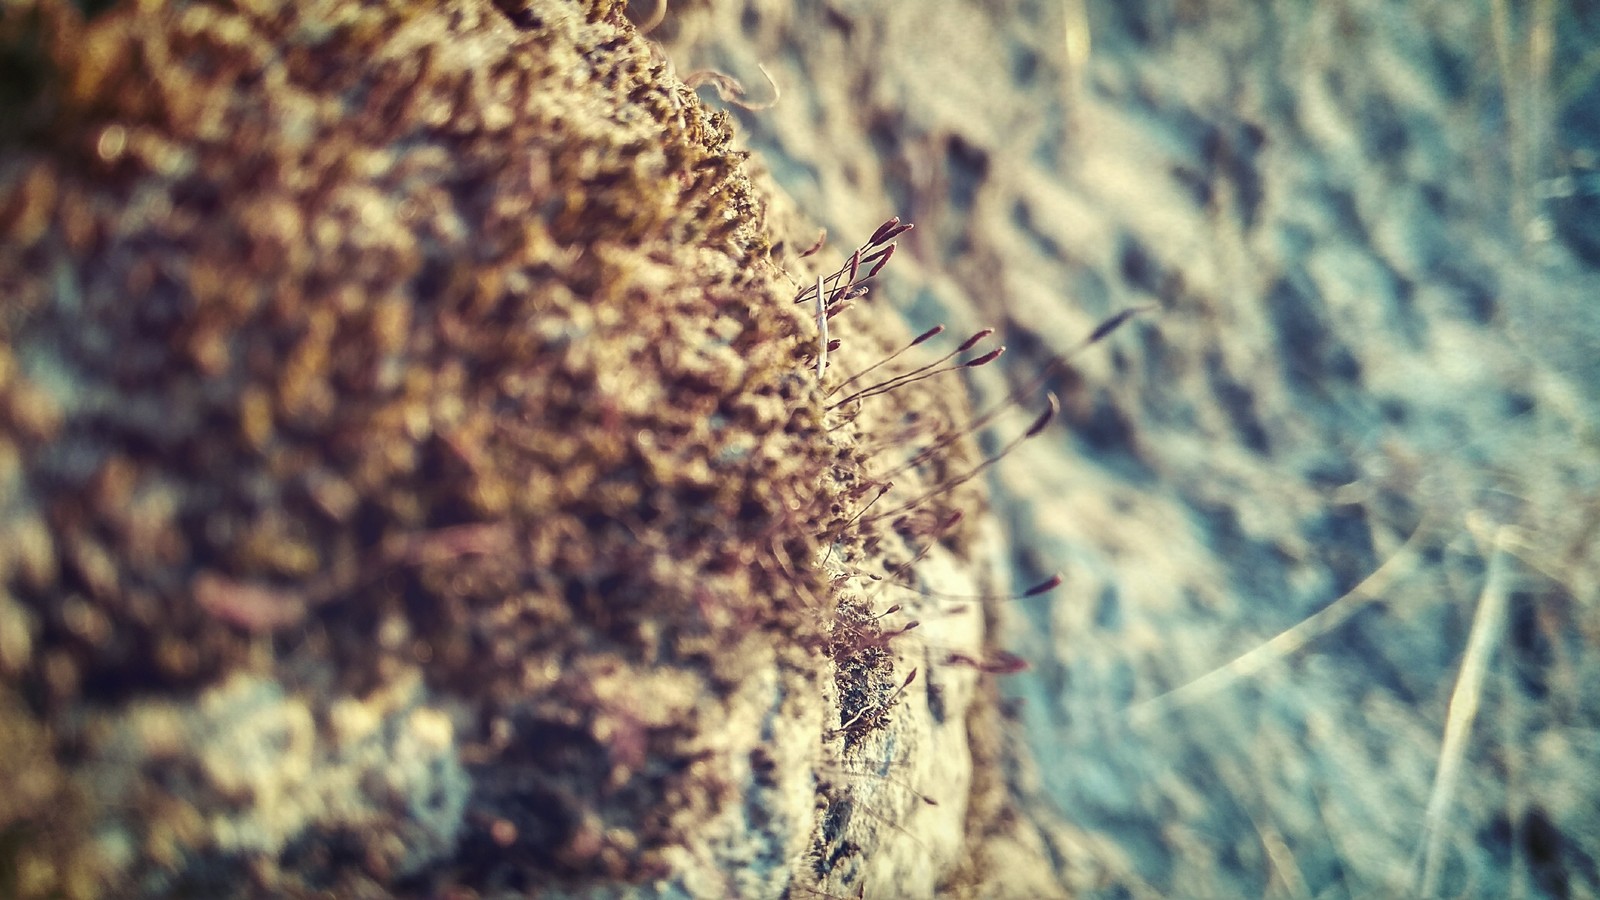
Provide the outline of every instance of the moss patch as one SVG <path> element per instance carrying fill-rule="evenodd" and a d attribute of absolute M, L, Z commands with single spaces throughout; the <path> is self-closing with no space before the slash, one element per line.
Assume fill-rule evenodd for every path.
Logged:
<path fill-rule="evenodd" d="M 719 731 L 756 704 L 787 717 L 832 674 L 842 707 L 819 735 L 892 696 L 900 680 L 876 619 L 881 593 L 841 585 L 815 564 L 831 546 L 835 568 L 890 576 L 930 539 L 958 546 L 966 532 L 939 525 L 978 501 L 969 487 L 884 521 L 844 527 L 873 488 L 871 435 L 893 435 L 924 414 L 951 425 L 960 414 L 927 385 L 830 412 L 815 383 L 815 327 L 774 261 L 763 194 L 746 175 L 725 115 L 704 109 L 610 2 L 455 3 L 109 6 L 88 19 L 68 3 L 43 0 L 9 10 L 0 31 L 0 61 L 21 114 L 0 132 L 0 722 L 30 742 L 6 772 L 34 786 L 0 805 L 0 872 L 24 894 L 82 895 L 139 884 L 146 893 L 433 893 L 448 885 L 519 890 L 598 879 L 640 881 L 673 870 L 697 828 L 739 799 Z M 227 844 L 205 833 L 207 802 L 153 776 L 112 805 L 100 782 L 74 786 L 73 757 L 122 733 L 96 719 L 144 703 L 122 720 L 149 760 L 164 735 L 202 734 L 229 718 L 180 704 L 233 691 L 267 698 L 255 725 L 291 709 L 303 740 L 337 748 L 376 708 L 395 711 L 394 739 L 448 757 L 457 735 L 472 790 L 452 857 L 424 861 L 363 830 L 311 835 L 279 852 L 203 855 Z M 113 814 L 141 823 L 119 855 L 55 838 Z M 913 497 L 956 470 L 959 447 L 902 478 L 896 496 Z M 872 340 L 847 339 L 834 371 L 856 371 L 889 351 L 875 324 Z M 414 697 L 412 674 L 462 707 L 453 723 Z M 852 740 L 878 726 L 876 713 L 859 717 Z M 749 699 L 769 678 L 775 699 Z"/>
<path fill-rule="evenodd" d="M 811 565 L 834 508 L 805 320 L 769 261 L 761 211 L 722 114 L 706 111 L 632 35 L 615 4 L 303 4 L 261 10 L 194 4 L 151 12 L 119 6 L 86 21 L 64 4 L 46 2 L 7 16 L 5 60 L 27 68 L 27 120 L 0 147 L 0 330 L 0 454 L 4 464 L 4 613 L 27 639 L 8 638 L 4 687 L 39 719 L 152 692 L 191 693 L 233 672 L 300 658 L 333 660 L 342 690 L 366 691 L 419 664 L 432 687 L 480 698 L 474 769 L 517 782 L 485 798 L 458 877 L 501 879 L 509 858 L 528 871 L 640 878 L 660 868 L 654 852 L 727 797 L 715 778 L 690 777 L 704 722 L 754 665 L 820 646 L 829 588 Z"/>

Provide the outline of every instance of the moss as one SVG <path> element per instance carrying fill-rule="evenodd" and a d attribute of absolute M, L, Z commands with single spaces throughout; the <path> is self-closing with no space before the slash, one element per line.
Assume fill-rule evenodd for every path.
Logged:
<path fill-rule="evenodd" d="M 0 778 L 9 788 L 0 794 L 0 897 L 85 896 L 94 890 L 93 881 L 71 864 L 82 844 L 86 806 L 53 756 L 49 736 L 14 693 L 0 688 L 0 732 L 5 735 L 5 753 L 0 754 Z"/>
<path fill-rule="evenodd" d="M 706 111 L 630 34 L 616 4 L 541 3 L 506 16 L 487 4 L 298 4 L 271 15 L 201 3 L 154 10 L 118 6 L 87 21 L 59 3 L 36 6 L 53 27 L 8 32 L 7 60 L 34 59 L 30 102 L 49 112 L 27 142 L 10 142 L 0 163 L 4 345 L 0 350 L 7 530 L 36 538 L 9 556 L 4 583 L 35 628 L 29 653 L 5 673 L 38 717 L 149 692 L 190 692 L 252 662 L 263 639 L 276 659 L 327 655 L 351 690 L 380 684 L 395 666 L 423 661 L 432 685 L 488 699 L 528 740 L 508 748 L 485 743 L 479 769 L 522 772 L 530 784 L 487 811 L 515 823 L 528 867 L 639 878 L 683 824 L 723 800 L 723 788 L 683 776 L 696 724 L 634 716 L 641 684 L 658 684 L 656 702 L 714 705 L 772 645 L 815 646 L 827 587 L 810 567 L 832 507 L 814 386 L 800 367 L 808 338 L 767 255 L 760 209 L 723 115 Z M 376 640 L 381 624 L 399 622 L 402 640 Z"/>
<path fill-rule="evenodd" d="M 295 672 L 296 660 L 326 661 L 341 683 L 301 688 L 369 692 L 420 666 L 432 690 L 471 699 L 472 808 L 458 858 L 417 885 L 525 886 L 572 878 L 647 879 L 668 867 L 668 850 L 732 797 L 733 788 L 703 763 L 707 739 L 736 689 L 761 665 L 816 671 L 831 647 L 847 705 L 881 701 L 894 684 L 882 653 L 862 651 L 867 620 L 834 625 L 835 587 L 814 564 L 826 542 L 852 564 L 909 557 L 893 528 L 841 530 L 871 463 L 858 435 L 902 420 L 933 394 L 907 390 L 857 421 L 853 408 L 826 415 L 810 367 L 815 332 L 772 259 L 765 201 L 747 176 L 725 115 L 706 110 L 633 33 L 616 2 L 310 3 L 263 11 L 249 4 L 113 5 L 88 20 L 67 3 L 43 0 L 8 12 L 0 49 L 27 120 L 0 140 L 0 583 L 11 640 L 0 643 L 6 721 L 39 736 L 60 718 L 142 696 L 187 697 L 240 671 Z M 69 819 L 48 800 L 25 795 L 0 824 L 21 869 L 66 872 L 73 866 L 12 835 L 62 830 Z M 253 885 L 268 893 L 338 887 L 299 880 L 292 856 L 247 862 Z M 17 762 L 38 778 L 59 779 L 57 745 Z M 918 513 L 935 521 L 973 497 L 963 492 Z M 351 864 L 348 885 L 384 883 L 388 875 Z M 849 365 L 882 350 L 867 343 L 838 357 Z M 383 857 L 353 836 L 352 859 Z M 159 860 L 172 849 L 140 845 L 134 854 Z"/>

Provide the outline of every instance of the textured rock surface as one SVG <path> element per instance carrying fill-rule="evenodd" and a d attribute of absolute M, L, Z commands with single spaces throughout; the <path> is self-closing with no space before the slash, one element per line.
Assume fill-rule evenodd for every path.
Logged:
<path fill-rule="evenodd" d="M 1596 138 L 1586 12 L 1542 7 L 1505 20 L 1464 4 L 825 3 L 674 3 L 648 45 L 611 2 L 112 6 L 15 5 L 0 30 L 8 119 L 0 125 L 0 734 L 0 893 L 31 895 L 870 896 L 1595 894 L 1596 629 L 1600 321 L 1589 223 Z M 993 324 L 1011 352 L 974 379 L 987 409 L 1119 307 L 1159 308 L 1050 378 L 1066 419 L 994 470 L 995 516 L 970 483 L 896 510 L 978 464 L 965 441 L 902 473 L 917 448 L 974 420 L 951 376 L 829 410 L 828 390 L 938 321 L 959 337 Z M 812 308 L 793 299 L 891 213 L 918 222 L 871 293 L 829 325 L 841 343 L 819 390 Z M 776 107 L 738 112 L 755 160 L 685 86 L 709 66 L 757 90 L 761 64 L 784 91 Z M 1439 745 L 1458 669 L 1484 704 L 1452 781 Z M 1003 595 L 1061 568 L 1063 591 L 1001 605 L 956 598 Z M 980 676 L 998 638 L 1034 663 L 1027 675 Z M 1032 406 L 1007 411 L 982 441 L 993 452 L 1027 427 Z M 1462 658 L 1470 632 L 1495 652 L 1485 668 Z M 809 258 L 817 218 L 836 239 Z"/>
<path fill-rule="evenodd" d="M 816 327 L 784 267 L 808 278 L 792 239 L 813 234 L 750 181 L 723 114 L 706 109 L 610 3 L 113 4 L 90 11 L 48 0 L 7 8 L 0 51 L 17 115 L 0 135 L 0 452 L 4 513 L 0 526 L 0 724 L 9 741 L 0 771 L 17 788 L 0 800 L 0 891 L 27 896 L 544 895 L 776 896 L 793 889 L 929 893 L 962 863 L 975 782 L 992 808 L 998 783 L 975 778 L 968 719 L 994 709 L 972 663 L 985 660 L 983 607 L 917 599 L 916 589 L 971 596 L 992 591 L 998 543 L 973 486 L 934 490 L 973 458 L 962 440 L 907 468 L 890 434 L 965 421 L 960 391 L 923 385 L 846 403 L 824 391 L 906 340 L 890 319 L 848 328 L 819 389 Z M 873 475 L 893 468 L 896 486 L 880 494 Z M 918 615 L 929 642 L 903 639 Z"/>
<path fill-rule="evenodd" d="M 660 30 L 679 68 L 713 67 L 756 85 L 763 64 L 785 93 L 777 108 L 740 115 L 755 149 L 802 206 L 847 233 L 891 208 L 920 223 L 882 294 L 912 323 L 1002 324 L 1012 384 L 1126 304 L 1160 307 L 1055 382 L 1070 427 L 1018 451 L 993 481 L 1019 583 L 1062 567 L 1064 591 L 1013 605 L 1004 637 L 1035 669 L 1006 681 L 1026 748 L 1012 779 L 1048 847 L 1054 876 L 1016 893 L 1124 896 L 1405 896 L 1427 887 L 1444 895 L 1596 893 L 1594 748 L 1596 645 L 1600 305 L 1581 210 L 1592 204 L 1596 95 L 1592 13 L 1560 4 L 1493 17 L 1500 4 L 1333 3 L 765 3 L 690 4 Z M 1495 655 L 1475 684 L 1483 703 L 1455 781 L 1434 781 L 1452 691 L 1487 576 L 1498 565 L 1508 574 L 1504 623 L 1486 619 Z M 1005 854 L 1032 839 L 1010 835 L 998 848 L 979 893 L 1003 892 L 1016 868 Z M 1264 642 L 1327 608 L 1288 639 Z"/>

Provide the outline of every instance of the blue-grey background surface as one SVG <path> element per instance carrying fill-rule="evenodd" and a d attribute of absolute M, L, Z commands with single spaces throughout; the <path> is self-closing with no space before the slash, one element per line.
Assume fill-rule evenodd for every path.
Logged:
<path fill-rule="evenodd" d="M 739 113 L 744 138 L 805 212 L 828 226 L 836 254 L 894 213 L 917 223 L 880 292 L 854 315 L 906 316 L 914 330 L 945 321 L 955 334 L 995 324 L 1011 352 L 975 390 L 992 401 L 1125 305 L 1157 306 L 1055 379 L 1066 421 L 1009 458 L 991 482 L 1019 586 L 1061 568 L 1062 590 L 1013 605 L 1006 639 L 1034 668 L 1006 681 L 1025 753 L 1012 780 L 1050 848 L 1062 890 L 1093 896 L 1594 896 L 1600 887 L 1594 836 L 1600 833 L 1600 631 L 1600 404 L 1600 14 L 1580 4 L 1475 2 L 854 2 L 715 2 L 675 6 L 658 34 L 679 72 L 716 68 L 761 94 L 763 65 L 784 93 L 775 108 Z M 1452 692 L 1481 699 L 1463 735 L 1460 775 L 1439 777 Z M 1486 655 L 1463 665 L 1476 618 Z M 1026 424 L 1020 415 L 988 438 L 992 447 Z M 1485 591 L 1490 567 L 1504 571 L 1503 591 Z"/>

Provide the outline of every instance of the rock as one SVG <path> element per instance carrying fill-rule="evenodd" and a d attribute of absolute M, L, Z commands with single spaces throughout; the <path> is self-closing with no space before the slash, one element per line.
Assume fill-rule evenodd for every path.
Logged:
<path fill-rule="evenodd" d="M 0 561 L 0 719 L 16 742 L 3 771 L 19 788 L 0 805 L 5 892 L 27 896 L 503 896 L 779 896 L 794 888 L 930 892 L 962 862 L 973 777 L 968 723 L 991 703 L 972 664 L 988 658 L 981 603 L 960 611 L 916 593 L 992 594 L 995 538 L 955 513 L 982 511 L 981 492 L 957 482 L 976 453 L 960 431 L 908 465 L 895 441 L 927 441 L 967 417 L 958 392 L 923 382 L 844 402 L 826 391 L 907 340 L 890 321 L 849 328 L 818 384 L 817 324 L 788 275 L 803 227 L 733 147 L 728 116 L 705 107 L 610 2 L 250 6 L 37 3 L 8 12 L 0 43 L 19 115 L 0 137 L 0 285 L 0 440 L 7 539 Z M 828 291 L 837 302 L 889 260 L 881 254 Z M 897 484 L 868 515 L 866 491 L 892 466 Z M 913 613 L 938 644 L 904 641 Z"/>
<path fill-rule="evenodd" d="M 1593 17 L 1565 8 L 1493 22 L 1486 8 L 1423 9 L 1400 2 L 1314 8 L 1296 4 L 858 3 L 791 7 L 729 0 L 679 9 L 657 31 L 680 68 L 707 66 L 750 80 L 761 64 L 785 93 L 785 103 L 739 115 L 755 150 L 793 195 L 833 230 L 860 230 L 886 207 L 919 222 L 881 293 L 914 330 L 936 322 L 998 325 L 1008 356 L 975 376 L 979 410 L 1028 381 L 1120 308 L 1158 306 L 1047 379 L 1061 397 L 1064 423 L 996 467 L 992 496 L 1017 584 L 1063 569 L 1061 591 L 1009 605 L 998 620 L 1001 645 L 1029 659 L 1032 670 L 1002 680 L 1020 735 L 1000 764 L 1031 837 L 1012 833 L 992 851 L 970 830 L 975 858 L 1000 860 L 1017 847 L 1048 847 L 1044 896 L 1416 895 L 1430 855 L 1438 894 L 1595 891 L 1593 855 L 1581 848 L 1595 821 L 1534 796 L 1532 746 L 1597 721 L 1579 686 L 1597 674 L 1593 630 L 1580 624 L 1596 596 L 1594 444 L 1600 329 L 1580 185 L 1591 165 L 1594 78 L 1573 73 L 1591 56 Z M 1514 558 L 1513 625 L 1501 634 L 1459 780 L 1437 779 L 1449 705 L 1488 563 L 1499 552 Z M 1593 804 L 1589 762 L 1575 751 L 1539 773 Z M 965 884 L 982 897 L 1033 875 L 1007 866 Z M 1500 525 L 1519 529 L 1518 550 L 1493 549 Z M 1427 812 L 1434 796 L 1450 799 L 1444 823 Z"/>

